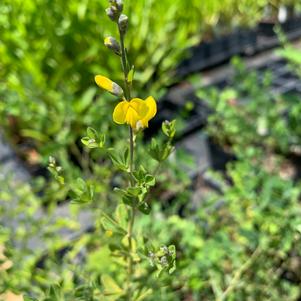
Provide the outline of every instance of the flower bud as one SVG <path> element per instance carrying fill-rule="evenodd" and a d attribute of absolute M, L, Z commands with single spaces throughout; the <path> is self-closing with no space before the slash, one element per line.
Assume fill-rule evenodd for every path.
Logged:
<path fill-rule="evenodd" d="M 114 51 L 114 53 L 120 56 L 121 52 L 120 50 L 120 46 L 118 42 L 117 42 L 115 38 L 111 37 L 106 37 L 104 40 L 104 42 L 105 46 Z"/>
<path fill-rule="evenodd" d="M 95 77 L 95 81 L 98 86 L 116 96 L 120 97 L 124 94 L 122 88 L 116 83 L 112 81 L 108 78 L 100 75 L 96 75 Z"/>
<path fill-rule="evenodd" d="M 117 0 L 115 1 L 116 7 L 119 13 L 121 13 L 123 10 L 123 0 Z"/>
<path fill-rule="evenodd" d="M 118 25 L 121 33 L 124 34 L 126 33 L 128 25 L 128 17 L 126 15 L 122 14 L 121 14 L 118 20 Z"/>
<path fill-rule="evenodd" d="M 116 22 L 118 20 L 119 16 L 119 12 L 118 12 L 116 7 L 112 6 L 110 7 L 105 10 L 107 15 L 112 21 Z"/>

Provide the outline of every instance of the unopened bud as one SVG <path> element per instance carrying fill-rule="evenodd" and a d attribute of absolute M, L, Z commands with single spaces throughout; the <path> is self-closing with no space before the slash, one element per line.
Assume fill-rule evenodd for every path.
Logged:
<path fill-rule="evenodd" d="M 112 21 L 116 22 L 118 20 L 119 16 L 119 12 L 118 12 L 116 7 L 112 6 L 110 7 L 105 10 L 107 15 Z"/>
<path fill-rule="evenodd" d="M 116 3 L 116 7 L 119 13 L 121 13 L 123 10 L 123 0 L 116 0 L 115 3 Z"/>
<path fill-rule="evenodd" d="M 125 34 L 127 30 L 128 24 L 128 18 L 125 14 L 121 14 L 118 20 L 119 30 L 120 28 L 121 33 Z"/>
<path fill-rule="evenodd" d="M 112 81 L 108 78 L 104 76 L 100 75 L 96 75 L 95 77 L 95 81 L 98 86 L 116 96 L 120 97 L 124 94 L 122 88 L 116 83 Z"/>
<path fill-rule="evenodd" d="M 104 42 L 105 46 L 114 51 L 115 54 L 119 55 L 121 54 L 120 50 L 120 46 L 118 42 L 117 42 L 115 38 L 111 37 L 106 37 L 104 40 Z"/>

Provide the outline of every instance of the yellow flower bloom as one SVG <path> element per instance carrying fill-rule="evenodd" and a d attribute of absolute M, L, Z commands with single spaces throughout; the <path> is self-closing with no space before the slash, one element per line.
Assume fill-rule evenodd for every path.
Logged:
<path fill-rule="evenodd" d="M 123 95 L 123 91 L 121 87 L 119 85 L 112 81 L 108 78 L 100 75 L 96 75 L 95 77 L 95 81 L 98 86 L 114 95 L 118 96 L 122 96 Z"/>
<path fill-rule="evenodd" d="M 148 123 L 150 119 L 151 119 L 155 116 L 157 111 L 157 107 L 156 102 L 152 96 L 150 96 L 145 100 L 143 100 L 138 98 L 134 98 L 129 101 L 124 100 L 117 104 L 114 110 L 113 115 L 113 120 L 118 124 L 124 124 L 124 123 L 128 124 L 135 130 L 144 129 L 142 128 L 148 127 Z"/>

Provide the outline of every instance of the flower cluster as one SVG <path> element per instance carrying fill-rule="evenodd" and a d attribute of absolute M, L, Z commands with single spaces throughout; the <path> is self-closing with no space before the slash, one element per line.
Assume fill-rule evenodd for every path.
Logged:
<path fill-rule="evenodd" d="M 144 128 L 148 127 L 148 122 L 156 115 L 157 111 L 157 107 L 155 99 L 151 95 L 144 100 L 138 98 L 134 98 L 129 101 L 124 98 L 124 94 L 122 88 L 118 84 L 103 76 L 98 75 L 94 77 L 97 85 L 107 91 L 116 96 L 122 97 L 122 101 L 117 104 L 114 110 L 113 115 L 113 119 L 115 123 L 120 124 L 126 124 L 130 125 L 133 129 L 137 131 Z"/>
<path fill-rule="evenodd" d="M 157 112 L 156 103 L 153 97 L 149 96 L 145 101 L 139 98 L 134 98 L 129 101 L 124 100 L 118 103 L 114 110 L 113 115 L 113 120 L 118 124 L 123 124 L 125 123 L 130 125 L 133 129 L 137 130 L 142 129 L 149 126 L 148 125 L 149 120 L 153 118 Z"/>
<path fill-rule="evenodd" d="M 116 55 L 120 56 L 125 78 L 125 85 L 124 90 L 116 83 L 104 76 L 100 75 L 95 75 L 95 81 L 98 86 L 121 99 L 121 100 L 116 106 L 113 113 L 113 119 L 116 124 L 127 124 L 136 132 L 147 127 L 150 120 L 156 115 L 157 107 L 155 99 L 151 96 L 148 97 L 144 100 L 137 98 L 130 98 L 130 90 L 133 78 L 134 71 L 133 66 L 131 69 L 127 60 L 126 52 L 124 46 L 124 37 L 126 33 L 128 25 L 128 17 L 122 13 L 123 9 L 123 4 L 122 0 L 110 0 L 110 6 L 106 10 L 108 17 L 117 24 L 119 31 L 120 39 L 120 43 L 113 37 L 109 36 L 104 39 L 104 43 L 106 47 L 113 51 Z"/>

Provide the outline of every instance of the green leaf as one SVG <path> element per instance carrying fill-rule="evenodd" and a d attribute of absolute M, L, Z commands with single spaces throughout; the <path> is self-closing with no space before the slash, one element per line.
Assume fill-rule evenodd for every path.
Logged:
<path fill-rule="evenodd" d="M 132 83 L 134 76 L 135 69 L 133 65 L 131 68 L 131 69 L 128 74 L 127 78 L 127 82 L 130 84 L 132 84 Z"/>
<path fill-rule="evenodd" d="M 96 130 L 91 127 L 88 127 L 87 130 L 87 134 L 89 138 L 93 138 L 96 139 L 98 135 Z"/>
<path fill-rule="evenodd" d="M 90 127 L 88 127 L 87 130 L 87 134 L 88 136 L 81 138 L 81 142 L 86 146 L 89 148 L 103 148 L 105 143 L 105 135 L 103 134 L 98 134 L 96 130 Z"/>
<path fill-rule="evenodd" d="M 162 124 L 162 130 L 164 134 L 168 137 L 172 139 L 175 135 L 176 132 L 175 127 L 176 120 L 170 121 L 172 122 L 165 120 Z"/>
<path fill-rule="evenodd" d="M 148 215 L 150 213 L 151 209 L 149 205 L 145 202 L 143 202 L 139 204 L 138 209 L 138 210 L 144 214 Z"/>
<path fill-rule="evenodd" d="M 152 294 L 153 290 L 151 289 L 145 289 L 145 290 L 141 292 L 141 294 L 134 300 L 137 301 L 142 301 L 146 298 Z"/>
<path fill-rule="evenodd" d="M 123 161 L 127 166 L 129 162 L 129 148 L 126 148 L 123 155 Z"/>
<path fill-rule="evenodd" d="M 116 209 L 115 212 L 115 216 L 118 223 L 125 229 L 127 228 L 128 218 L 128 211 L 127 206 L 123 204 L 119 204 Z"/>
<path fill-rule="evenodd" d="M 50 139 L 49 138 L 46 134 L 45 136 L 41 131 L 39 131 L 32 129 L 22 129 L 21 132 L 21 136 L 31 138 L 40 142 L 46 142 Z"/>
<path fill-rule="evenodd" d="M 51 301 L 63 301 L 63 299 L 60 286 L 58 285 L 54 285 L 50 287 L 49 290 L 47 298 L 44 300 Z"/>
<path fill-rule="evenodd" d="M 155 177 L 149 174 L 147 175 L 146 175 L 145 179 L 145 183 L 149 186 L 154 186 L 156 182 L 156 181 Z"/>
<path fill-rule="evenodd" d="M 124 229 L 122 227 L 118 222 L 109 216 L 104 213 L 102 213 L 102 216 L 100 220 L 102 225 L 105 230 L 110 230 L 117 233 L 124 235 L 128 234 L 126 233 L 128 232 Z"/>
<path fill-rule="evenodd" d="M 154 159 L 159 162 L 161 162 L 167 159 L 170 154 L 174 151 L 174 148 L 168 140 L 168 142 L 163 144 L 164 145 L 159 145 L 156 139 L 154 138 L 153 138 L 150 146 L 149 153 L 153 159 Z"/>
<path fill-rule="evenodd" d="M 97 148 L 98 146 L 98 145 L 95 139 L 87 137 L 83 137 L 82 139 L 81 137 L 81 142 L 86 146 L 90 148 Z"/>
<path fill-rule="evenodd" d="M 132 195 L 129 195 L 127 194 L 123 196 L 122 200 L 124 204 L 128 205 L 133 207 L 137 205 L 139 201 L 138 198 Z"/>
<path fill-rule="evenodd" d="M 109 152 L 109 155 L 114 166 L 121 170 L 126 171 L 130 170 L 129 169 L 129 152 L 127 148 L 122 155 L 119 153 L 117 153 L 114 149 Z"/>
<path fill-rule="evenodd" d="M 101 278 L 102 283 L 104 287 L 104 295 L 107 296 L 113 297 L 115 298 L 111 300 L 117 300 L 120 296 L 124 294 L 124 292 L 123 290 L 110 276 L 105 274 Z"/>
<path fill-rule="evenodd" d="M 77 178 L 75 183 L 71 183 L 71 186 L 70 195 L 72 198 L 71 202 L 77 204 L 88 203 L 92 201 L 94 196 L 94 187 L 92 184 L 88 183 L 82 179 L 81 178 Z"/>
<path fill-rule="evenodd" d="M 130 187 L 127 189 L 127 193 L 128 195 L 136 197 L 140 195 L 142 191 L 141 187 Z"/>

